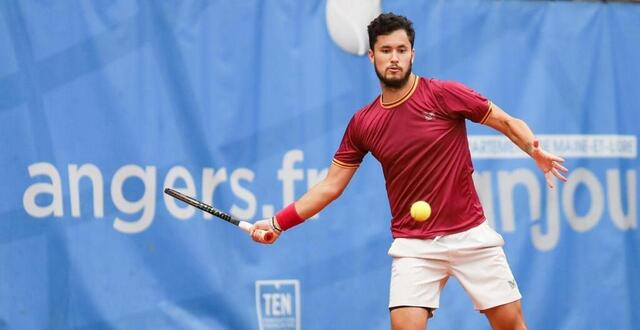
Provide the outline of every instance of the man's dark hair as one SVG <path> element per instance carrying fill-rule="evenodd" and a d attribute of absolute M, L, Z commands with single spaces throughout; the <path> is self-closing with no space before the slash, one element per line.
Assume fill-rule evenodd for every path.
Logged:
<path fill-rule="evenodd" d="M 367 28 L 368 32 L 370 49 L 373 50 L 376 41 L 378 36 L 391 34 L 393 32 L 401 29 L 405 30 L 413 49 L 414 43 L 415 33 L 412 22 L 404 16 L 398 15 L 390 12 L 388 13 L 382 13 L 369 24 Z"/>

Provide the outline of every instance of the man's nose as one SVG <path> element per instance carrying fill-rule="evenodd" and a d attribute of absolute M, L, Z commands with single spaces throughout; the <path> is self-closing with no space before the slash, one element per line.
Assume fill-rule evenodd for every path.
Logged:
<path fill-rule="evenodd" d="M 391 62 L 396 62 L 396 64 L 399 60 L 399 57 L 397 52 L 393 51 L 391 57 Z"/>

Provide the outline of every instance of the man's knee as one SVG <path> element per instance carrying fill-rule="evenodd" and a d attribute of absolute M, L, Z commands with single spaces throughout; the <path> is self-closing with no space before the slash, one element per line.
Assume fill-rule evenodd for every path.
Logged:
<path fill-rule="evenodd" d="M 504 329 L 513 330 L 526 330 L 527 328 L 522 314 L 520 300 L 514 302 L 498 306 L 482 311 L 487 317 L 491 325 L 494 330 Z"/>
<path fill-rule="evenodd" d="M 426 329 L 427 319 L 432 316 L 432 309 L 421 307 L 405 306 L 401 306 L 390 309 L 391 325 L 391 329 L 396 330 L 414 330 L 418 329 L 422 330 Z"/>

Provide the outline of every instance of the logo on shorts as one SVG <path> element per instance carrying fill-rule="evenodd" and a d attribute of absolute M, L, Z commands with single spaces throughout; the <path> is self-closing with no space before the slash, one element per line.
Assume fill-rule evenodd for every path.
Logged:
<path fill-rule="evenodd" d="M 516 285 L 515 281 L 513 280 L 509 280 L 508 283 L 510 285 L 511 289 L 515 289 Z"/>
<path fill-rule="evenodd" d="M 256 304 L 259 326 L 259 330 L 276 329 L 298 330 L 301 328 L 300 319 L 300 284 L 299 280 L 258 280 L 255 284 Z"/>

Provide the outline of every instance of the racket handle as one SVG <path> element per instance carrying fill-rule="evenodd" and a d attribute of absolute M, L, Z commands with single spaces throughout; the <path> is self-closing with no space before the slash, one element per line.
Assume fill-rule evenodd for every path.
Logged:
<path fill-rule="evenodd" d="M 249 223 L 245 221 L 239 221 L 238 226 L 245 232 L 250 234 L 250 232 L 252 225 Z"/>
<path fill-rule="evenodd" d="M 272 241 L 274 238 L 274 234 L 271 232 L 263 230 L 257 230 L 257 235 L 263 239 L 264 240 L 268 242 Z M 238 225 L 242 230 L 249 234 L 250 234 L 251 229 L 252 225 L 249 223 L 245 221 L 240 221 Z"/>

